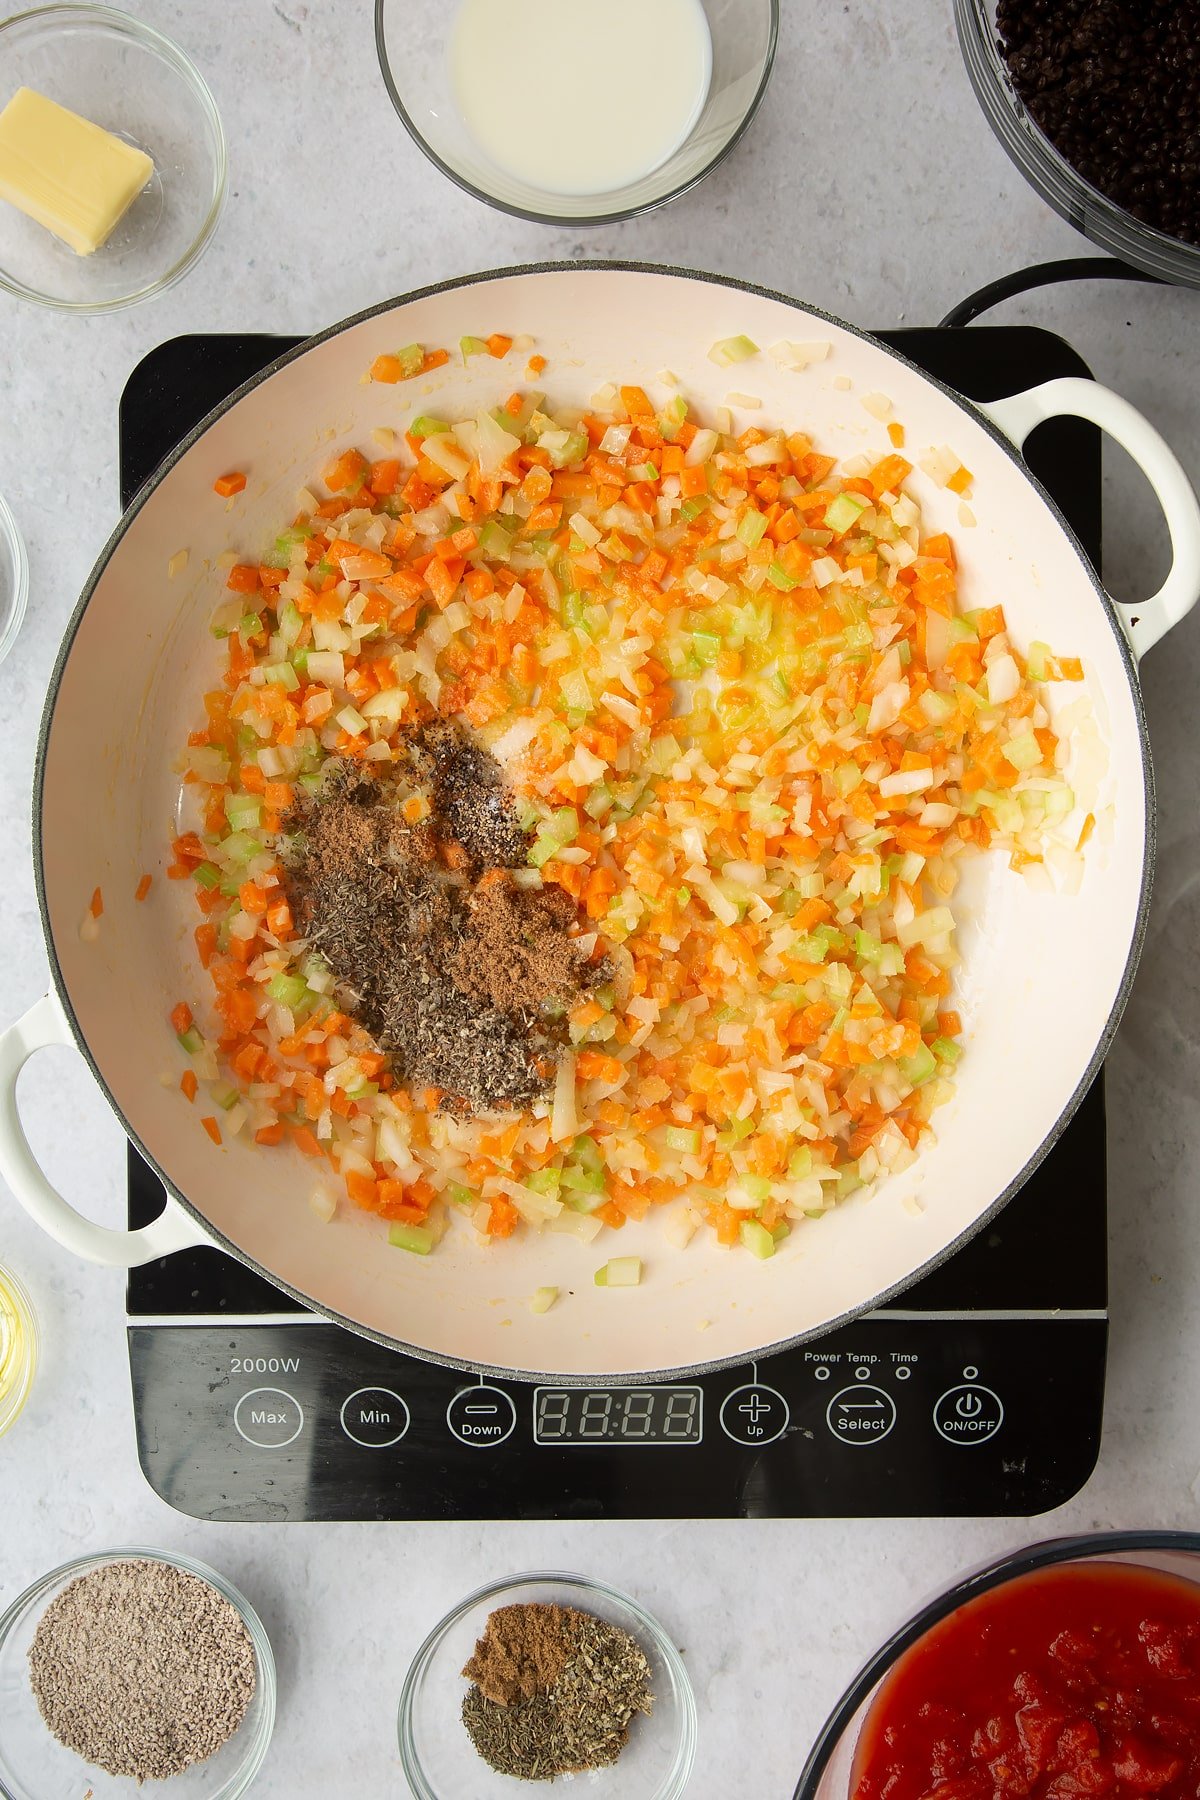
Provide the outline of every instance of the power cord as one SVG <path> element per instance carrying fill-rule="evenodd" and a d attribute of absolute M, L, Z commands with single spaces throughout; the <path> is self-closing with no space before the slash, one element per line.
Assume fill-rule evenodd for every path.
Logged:
<path fill-rule="evenodd" d="M 1013 272 L 986 285 L 957 304 L 940 321 L 940 327 L 964 327 L 983 313 L 1003 301 L 1030 290 L 1067 281 L 1098 279 L 1130 281 L 1164 286 L 1161 278 L 1126 264 L 1114 257 L 1093 257 L 1058 259 Z"/>

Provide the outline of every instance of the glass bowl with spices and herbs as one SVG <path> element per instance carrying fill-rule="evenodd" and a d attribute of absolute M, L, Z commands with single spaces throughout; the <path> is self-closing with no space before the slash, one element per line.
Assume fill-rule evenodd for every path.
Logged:
<path fill-rule="evenodd" d="M 275 1672 L 270 1643 L 253 1609 L 218 1573 L 188 1557 L 130 1547 L 82 1557 L 48 1573 L 26 1590 L 0 1618 L 0 1793 L 14 1800 L 48 1800 L 51 1795 L 88 1795 L 93 1800 L 112 1800 L 153 1790 L 180 1800 L 235 1800 L 249 1789 L 267 1754 L 275 1717 Z"/>
<path fill-rule="evenodd" d="M 968 75 L 988 122 L 1013 161 L 1044 199 L 1090 240 L 1120 258 L 1171 283 L 1200 287 L 1200 45 L 1194 0 L 982 0 L 955 0 L 956 24 Z"/>
<path fill-rule="evenodd" d="M 623 1800 L 676 1800 L 685 1790 L 694 1760 L 697 1732 L 695 1703 L 683 1659 L 660 1625 L 633 1598 L 577 1574 L 529 1573 L 493 1584 L 467 1597 L 431 1632 L 414 1659 L 401 1696 L 398 1726 L 402 1766 L 416 1800 L 442 1800 L 449 1794 L 471 1794 L 474 1800 L 494 1800 L 515 1794 L 518 1782 L 546 1782 L 565 1775 L 585 1782 L 587 1794 Z"/>

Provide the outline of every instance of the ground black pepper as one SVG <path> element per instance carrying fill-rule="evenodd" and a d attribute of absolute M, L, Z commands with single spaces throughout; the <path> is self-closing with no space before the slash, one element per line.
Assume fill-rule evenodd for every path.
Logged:
<path fill-rule="evenodd" d="M 1018 96 L 1061 154 L 1088 181 L 1133 216 L 1182 241 L 1200 245 L 1200 18 L 1196 0 L 998 0 L 996 19 L 998 42 Z"/>
<path fill-rule="evenodd" d="M 412 733 L 399 766 L 407 788 L 420 782 L 433 809 L 425 820 L 409 824 L 399 811 L 397 775 L 377 776 L 352 765 L 332 764 L 317 795 L 302 798 L 285 821 L 284 886 L 302 934 L 328 961 L 338 985 L 338 1002 L 368 1030 L 388 1057 L 391 1073 L 413 1090 L 437 1090 L 439 1104 L 456 1111 L 520 1110 L 550 1087 L 565 1036 L 564 1006 L 608 973 L 585 956 L 569 933 L 577 915 L 574 903 L 560 888 L 519 887 L 509 871 L 526 861 L 529 838 L 519 825 L 497 763 L 454 724 L 439 723 Z"/>

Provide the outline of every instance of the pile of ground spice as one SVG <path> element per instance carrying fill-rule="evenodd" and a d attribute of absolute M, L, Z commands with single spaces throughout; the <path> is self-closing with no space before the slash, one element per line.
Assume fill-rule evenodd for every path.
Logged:
<path fill-rule="evenodd" d="M 496 1772 L 528 1780 L 547 1780 L 613 1765 L 627 1743 L 633 1717 L 652 1712 L 649 1663 L 635 1639 L 618 1627 L 578 1609 L 543 1604 L 509 1606 L 493 1612 L 463 1674 L 474 1683 L 463 1700 L 462 1720 L 477 1752 Z"/>
<path fill-rule="evenodd" d="M 608 973 L 589 960 L 569 932 L 577 917 L 574 903 L 562 889 L 518 886 L 510 871 L 526 863 L 530 837 L 519 825 L 498 764 L 451 721 L 417 729 L 406 742 L 399 772 L 382 778 L 345 765 L 333 765 L 317 794 L 301 801 L 285 821 L 284 885 L 300 931 L 332 968 L 341 1002 L 387 1053 L 392 1074 L 414 1091 L 437 1089 L 441 1104 L 456 1111 L 520 1110 L 550 1087 L 564 1038 L 564 1008 Z M 407 823 L 398 806 L 398 782 L 419 784 L 432 810 L 418 823 Z"/>
<path fill-rule="evenodd" d="M 1200 244 L 1200 38 L 1196 0 L 997 0 L 996 33 L 1017 94 L 1053 144 L 1086 180 L 1138 219 L 1188 243 Z"/>
<path fill-rule="evenodd" d="M 240 1726 L 256 1690 L 257 1666 L 253 1643 L 237 1610 L 208 1583 L 194 1574 L 149 1558 L 106 1563 L 72 1581 L 49 1605 L 39 1621 L 28 1655 L 32 1690 L 45 1723 L 58 1741 L 90 1764 L 114 1776 L 143 1780 L 168 1778 L 213 1755 Z"/>

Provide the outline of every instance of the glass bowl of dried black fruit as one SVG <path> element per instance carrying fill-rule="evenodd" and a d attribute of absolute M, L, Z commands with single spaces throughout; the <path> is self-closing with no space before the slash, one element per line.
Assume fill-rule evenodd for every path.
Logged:
<path fill-rule="evenodd" d="M 697 1747 L 697 1713 L 691 1685 L 680 1654 L 659 1623 L 634 1599 L 598 1581 L 568 1573 L 538 1572 L 498 1581 L 468 1596 L 435 1627 L 417 1652 L 402 1691 L 398 1722 L 401 1763 L 415 1800 L 441 1800 L 451 1794 L 489 1800 L 513 1796 L 519 1781 L 546 1781 L 569 1774 L 596 1800 L 678 1800 L 688 1784 Z"/>
<path fill-rule="evenodd" d="M 1135 266 L 1173 283 L 1200 287 L 1200 35 L 1195 32 L 1195 8 L 1169 0 L 953 0 L 959 40 L 970 81 L 990 125 L 1013 161 L 1043 198 L 1096 245 Z"/>

